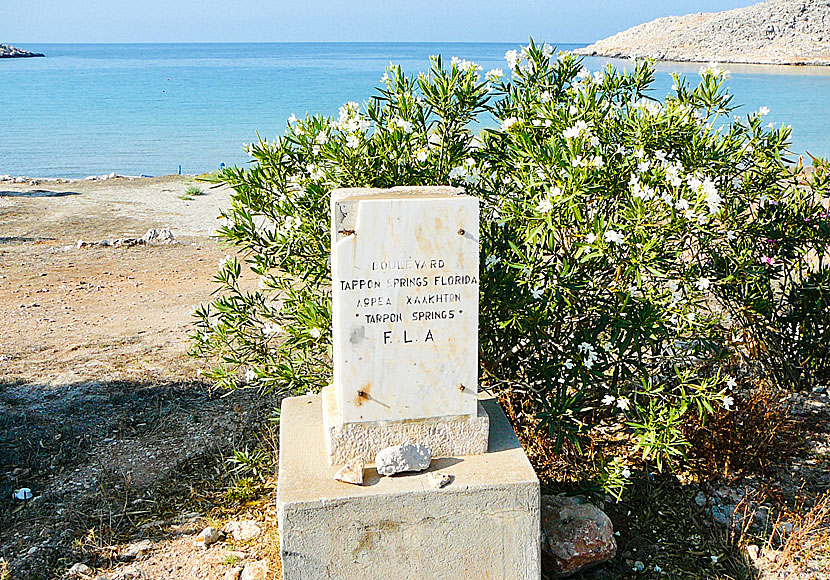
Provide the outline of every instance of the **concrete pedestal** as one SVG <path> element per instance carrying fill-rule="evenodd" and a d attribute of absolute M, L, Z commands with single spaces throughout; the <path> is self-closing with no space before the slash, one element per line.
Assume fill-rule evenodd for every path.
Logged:
<path fill-rule="evenodd" d="M 325 446 L 320 395 L 288 398 L 282 404 L 278 488 L 278 519 L 284 580 L 350 580 L 367 576 L 400 579 L 540 580 L 540 484 L 505 415 L 494 400 L 481 401 L 490 419 L 489 450 L 484 454 L 433 460 L 430 470 L 449 474 L 453 480 L 441 490 L 430 486 L 425 472 L 379 477 L 374 469 L 366 469 L 364 486 L 355 486 L 332 480 L 338 466 L 330 466 Z"/>

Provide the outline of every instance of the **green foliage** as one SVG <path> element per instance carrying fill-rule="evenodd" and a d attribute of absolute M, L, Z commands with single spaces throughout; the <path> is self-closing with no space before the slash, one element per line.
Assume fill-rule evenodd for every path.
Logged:
<path fill-rule="evenodd" d="M 630 71 L 610 68 L 590 74 L 573 55 L 555 55 L 550 45 L 531 45 L 507 54 L 510 78 L 495 69 L 482 77 L 475 63 L 433 57 L 430 71 L 411 78 L 394 65 L 385 71 L 383 85 L 362 111 L 356 102 L 343 105 L 338 118 L 291 119 L 283 137 L 250 145 L 251 167 L 226 169 L 219 178 L 235 190 L 218 235 L 238 249 L 260 281 L 257 292 L 241 289 L 242 264 L 229 256 L 219 267 L 217 299 L 195 310 L 194 354 L 214 361 L 206 375 L 222 387 L 252 386 L 291 394 L 320 390 L 330 379 L 329 191 L 338 187 L 388 187 L 398 185 L 458 185 L 482 200 L 480 339 L 482 380 L 495 389 L 520 391 L 533 402 L 541 426 L 557 443 L 578 445 L 596 429 L 623 425 L 631 434 L 628 452 L 599 461 L 597 480 L 617 494 L 629 475 L 626 456 L 636 452 L 659 469 L 676 465 L 688 445 L 680 426 L 693 413 L 702 419 L 717 406 L 732 407 L 735 381 L 719 371 L 723 361 L 749 343 L 776 378 L 794 380 L 828 366 L 827 191 L 830 179 L 823 161 L 808 175 L 787 160 L 790 129 L 764 127 L 763 110 L 744 117 L 735 116 L 722 71 L 706 66 L 696 87 L 680 76 L 663 103 L 648 94 L 655 74 L 652 63 L 639 60 Z M 474 136 L 471 129 L 481 121 L 488 127 Z"/>
<path fill-rule="evenodd" d="M 185 194 L 186 195 L 194 197 L 204 195 L 204 191 L 200 188 L 196 186 L 189 186 L 186 191 Z"/>
<path fill-rule="evenodd" d="M 256 448 L 250 452 L 248 449 L 242 450 L 235 450 L 233 456 L 226 460 L 232 467 L 232 471 L 238 476 L 242 478 L 249 478 L 258 481 L 263 481 L 272 473 L 273 461 L 267 452 L 260 448 Z"/>

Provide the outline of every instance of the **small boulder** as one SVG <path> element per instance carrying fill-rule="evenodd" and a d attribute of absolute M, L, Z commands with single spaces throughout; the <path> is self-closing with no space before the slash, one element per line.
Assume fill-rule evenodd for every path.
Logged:
<path fill-rule="evenodd" d="M 239 580 L 241 574 L 243 570 L 243 566 L 234 566 L 226 571 L 224 578 L 224 580 Z"/>
<path fill-rule="evenodd" d="M 364 480 L 364 474 L 365 462 L 361 459 L 357 458 L 353 458 L 334 474 L 333 478 L 338 481 L 358 485 L 362 485 Z"/>
<path fill-rule="evenodd" d="M 421 471 L 427 469 L 431 462 L 431 451 L 428 446 L 421 444 L 404 444 L 389 447 L 382 450 L 376 455 L 375 464 L 378 473 L 385 476 L 389 476 L 398 473 L 410 471 Z"/>
<path fill-rule="evenodd" d="M 241 521 L 229 521 L 224 527 L 225 534 L 230 534 L 234 541 L 239 542 L 246 542 L 254 539 L 262 535 L 263 530 L 258 522 L 251 520 L 245 520 Z"/>
<path fill-rule="evenodd" d="M 194 545 L 206 548 L 220 540 L 221 536 L 220 532 L 213 527 L 207 527 L 198 534 L 194 540 Z"/>
<path fill-rule="evenodd" d="M 606 514 L 591 504 L 578 504 L 576 500 L 562 496 L 544 495 L 541 501 L 542 558 L 543 568 L 550 577 L 563 578 L 613 558 L 617 550 L 612 523 Z"/>

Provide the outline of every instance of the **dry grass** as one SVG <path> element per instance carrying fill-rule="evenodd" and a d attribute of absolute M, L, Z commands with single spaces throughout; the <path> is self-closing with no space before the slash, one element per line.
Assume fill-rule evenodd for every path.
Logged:
<path fill-rule="evenodd" d="M 807 513 L 784 513 L 775 525 L 768 546 L 769 553 L 773 555 L 772 560 L 767 562 L 761 561 L 759 567 L 766 571 L 778 573 L 779 577 L 794 578 L 804 574 L 826 573 L 830 568 L 830 494 L 823 496 Z M 786 538 L 778 551 L 772 551 L 775 540 L 782 537 Z M 815 575 L 810 578 L 818 578 L 821 576 Z"/>
<path fill-rule="evenodd" d="M 688 450 L 689 468 L 702 478 L 722 477 L 732 479 L 751 474 L 767 475 L 782 458 L 798 453 L 803 447 L 801 423 L 791 415 L 791 405 L 787 400 L 790 393 L 762 385 L 741 397 L 732 411 L 720 411 L 702 421 L 697 417 L 692 418 L 684 425 L 684 435 L 691 445 Z"/>

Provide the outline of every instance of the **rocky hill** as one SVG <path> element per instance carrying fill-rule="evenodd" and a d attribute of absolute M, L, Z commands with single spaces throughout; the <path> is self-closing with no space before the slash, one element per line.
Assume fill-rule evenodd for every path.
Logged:
<path fill-rule="evenodd" d="M 585 55 L 615 57 L 649 57 L 668 61 L 717 62 L 770 64 L 830 65 L 830 0 L 768 0 L 751 6 L 717 13 L 702 13 L 662 18 L 634 27 L 574 52 Z"/>
<path fill-rule="evenodd" d="M 8 45 L 4 44 L 0 44 L 0 58 L 14 58 L 37 57 L 44 57 L 44 54 L 31 52 Z"/>

